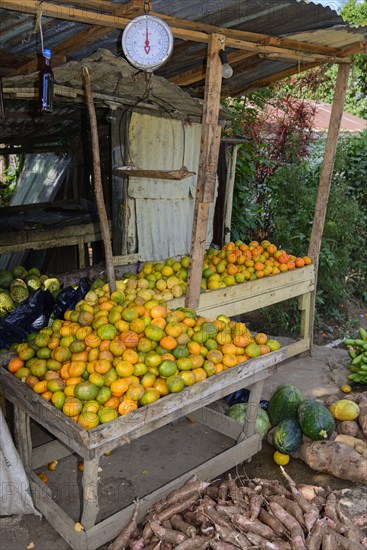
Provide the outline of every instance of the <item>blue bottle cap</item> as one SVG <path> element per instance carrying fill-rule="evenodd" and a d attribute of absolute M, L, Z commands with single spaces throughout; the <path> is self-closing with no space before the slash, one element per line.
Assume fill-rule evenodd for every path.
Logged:
<path fill-rule="evenodd" d="M 44 49 L 43 52 L 44 57 L 49 58 L 51 57 L 51 53 L 52 53 L 51 49 Z"/>

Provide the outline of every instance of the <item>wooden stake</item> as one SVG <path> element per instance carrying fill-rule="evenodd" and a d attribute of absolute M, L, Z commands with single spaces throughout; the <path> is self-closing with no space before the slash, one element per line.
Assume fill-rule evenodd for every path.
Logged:
<path fill-rule="evenodd" d="M 105 254 L 107 278 L 111 293 L 116 290 L 116 285 L 112 249 L 108 221 L 104 199 L 101 174 L 100 157 L 97 122 L 93 97 L 88 67 L 84 66 L 82 72 L 83 83 L 86 95 L 91 135 L 93 169 L 94 183 L 96 199 Z"/>
<path fill-rule="evenodd" d="M 311 310 L 310 334 L 311 344 L 313 340 L 313 336 L 315 309 L 315 301 L 319 260 L 321 244 L 324 227 L 334 165 L 338 138 L 344 106 L 346 92 L 350 68 L 349 64 L 339 65 L 334 96 L 329 125 L 324 156 L 321 172 L 312 230 L 309 247 L 308 254 L 313 260 L 315 267 L 315 290 L 312 297 Z"/>
<path fill-rule="evenodd" d="M 221 91 L 222 73 L 222 65 L 218 52 L 224 48 L 225 36 L 217 34 L 212 34 L 209 41 L 208 47 L 204 102 L 201 135 L 201 142 L 193 224 L 190 257 L 189 282 L 185 302 L 186 307 L 194 308 L 198 307 L 201 288 L 202 268 L 206 242 L 209 209 L 210 203 L 214 201 L 218 158 L 219 152 L 221 129 L 218 123 Z"/>

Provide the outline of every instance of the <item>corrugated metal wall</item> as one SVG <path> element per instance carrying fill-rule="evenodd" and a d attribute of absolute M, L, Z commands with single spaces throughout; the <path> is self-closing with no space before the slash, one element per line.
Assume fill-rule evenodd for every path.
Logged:
<path fill-rule="evenodd" d="M 173 256 L 184 255 L 190 251 L 192 226 L 197 177 L 197 175 L 179 181 L 139 178 L 129 178 L 128 197 L 130 212 L 135 212 L 135 216 L 130 217 L 128 230 L 129 235 L 136 232 L 139 261 L 145 261 L 163 259 Z M 129 147 L 134 164 L 144 169 L 177 169 L 181 168 L 184 148 L 184 165 L 191 171 L 198 172 L 200 147 L 201 125 L 196 123 L 185 125 L 185 148 L 183 128 L 180 121 L 136 113 L 132 114 L 129 136 Z M 207 238 L 207 246 L 211 243 L 214 208 L 214 203 L 210 209 Z"/>

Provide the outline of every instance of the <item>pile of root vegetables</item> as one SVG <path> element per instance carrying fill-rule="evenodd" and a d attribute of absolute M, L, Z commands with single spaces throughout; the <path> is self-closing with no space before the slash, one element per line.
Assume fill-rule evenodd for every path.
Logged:
<path fill-rule="evenodd" d="M 137 523 L 139 502 L 136 502 L 134 514 L 130 522 L 110 546 L 108 550 L 205 550 L 232 550 L 254 548 L 269 550 L 333 550 L 337 549 L 362 550 L 367 549 L 367 538 L 363 529 L 367 526 L 367 515 L 350 517 L 341 504 L 339 494 L 321 487 L 308 485 L 297 486 L 285 470 L 281 467 L 288 484 L 287 488 L 279 481 L 256 478 L 246 481 L 231 478 L 214 485 L 193 478 L 159 502 L 147 514 L 142 524 Z"/>

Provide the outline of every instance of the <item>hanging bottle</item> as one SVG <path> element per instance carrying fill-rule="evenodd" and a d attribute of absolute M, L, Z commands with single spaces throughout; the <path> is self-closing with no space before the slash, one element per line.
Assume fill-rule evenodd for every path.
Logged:
<path fill-rule="evenodd" d="M 53 100 L 54 78 L 51 66 L 51 50 L 47 49 L 44 49 L 40 60 L 39 79 L 39 97 L 38 108 L 39 112 L 43 112 L 48 113 L 52 112 L 53 108 Z"/>

